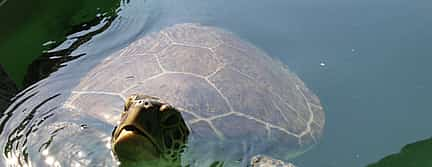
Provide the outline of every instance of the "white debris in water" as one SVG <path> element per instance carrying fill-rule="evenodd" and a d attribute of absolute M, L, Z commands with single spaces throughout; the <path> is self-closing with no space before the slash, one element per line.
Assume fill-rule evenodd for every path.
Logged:
<path fill-rule="evenodd" d="M 361 155 L 357 154 L 354 156 L 358 159 L 360 156 Z"/>
<path fill-rule="evenodd" d="M 323 62 L 320 62 L 320 66 L 323 67 L 327 65 Z"/>
<path fill-rule="evenodd" d="M 355 49 L 351 49 L 351 52 L 355 52 L 356 50 Z"/>

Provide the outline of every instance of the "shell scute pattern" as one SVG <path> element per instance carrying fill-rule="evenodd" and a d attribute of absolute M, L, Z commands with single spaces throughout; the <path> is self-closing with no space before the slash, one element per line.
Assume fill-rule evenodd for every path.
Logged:
<path fill-rule="evenodd" d="M 212 120 L 214 126 L 219 128 L 219 129 L 223 130 L 223 134 L 226 139 L 235 139 L 239 137 L 237 136 L 241 136 L 246 139 L 254 141 L 260 141 L 267 138 L 267 131 L 266 126 L 252 119 L 238 115 L 234 114 L 227 117 L 220 117 L 216 119 Z"/>
<path fill-rule="evenodd" d="M 154 56 L 130 54 L 130 50 L 126 50 L 123 52 L 129 52 L 129 55 L 125 56 L 122 54 L 114 59 L 111 59 L 103 62 L 103 64 L 99 65 L 93 70 L 85 77 L 81 81 L 77 88 L 74 90 L 85 91 L 117 92 L 120 92 L 125 89 L 131 85 L 138 83 L 140 81 L 157 74 L 161 72 L 157 65 L 157 61 Z"/>
<path fill-rule="evenodd" d="M 137 50 L 135 54 L 142 55 L 151 55 L 158 54 L 163 50 L 170 46 L 172 46 L 172 42 L 170 38 L 160 33 L 152 33 L 147 36 L 139 40 L 132 43 L 128 48 L 132 49 L 136 48 L 136 50 Z"/>
<path fill-rule="evenodd" d="M 206 76 L 217 70 L 216 69 L 222 64 L 215 59 L 213 54 L 211 50 L 206 48 L 194 47 L 178 45 L 173 45 L 163 51 L 159 55 L 160 64 L 164 67 L 165 70 L 175 72 L 191 73 L 202 76 Z M 193 59 L 195 61 L 189 61 Z"/>
<path fill-rule="evenodd" d="M 299 144 L 300 142 L 297 136 L 290 134 L 288 134 L 285 130 L 277 128 L 270 128 L 270 132 L 269 137 L 271 141 L 279 142 L 285 142 L 274 146 L 276 148 L 280 148 L 280 145 L 283 145 L 289 148 L 294 148 L 299 147 Z M 299 141 L 297 142 L 288 142 L 290 141 Z"/>
<path fill-rule="evenodd" d="M 195 125 L 193 129 L 191 129 L 191 132 L 195 134 L 196 134 L 197 139 L 198 138 L 212 140 L 216 140 L 222 138 L 216 133 L 212 131 L 214 131 L 211 126 L 208 122 L 209 121 L 201 120 L 196 122 L 195 121 Z M 214 133 L 209 133 L 209 132 L 213 132 Z M 223 134 L 218 134 L 221 135 Z"/>
<path fill-rule="evenodd" d="M 241 75 L 251 79 L 257 81 L 257 85 L 260 86 L 260 89 L 266 89 L 269 93 L 278 98 L 282 101 L 284 106 L 279 106 L 282 108 L 286 108 L 286 106 L 291 110 L 297 112 L 298 115 L 301 115 L 300 120 L 303 120 L 309 117 L 308 112 L 298 112 L 301 111 L 307 110 L 303 102 L 303 97 L 298 93 L 291 93 L 299 91 L 295 86 L 291 86 L 295 83 L 291 77 L 284 77 L 282 76 L 292 75 L 296 77 L 295 75 L 286 70 L 275 68 L 281 66 L 281 64 L 267 56 L 258 49 L 247 45 L 243 45 L 242 47 L 247 50 L 243 51 L 239 49 L 231 47 L 219 47 L 216 51 L 217 55 L 222 55 L 226 62 L 231 62 L 226 64 L 227 68 L 230 68 L 236 71 Z M 265 66 L 260 64 L 269 64 Z"/>
<path fill-rule="evenodd" d="M 262 126 L 266 124 L 272 124 L 276 126 L 284 126 L 289 123 L 283 119 L 284 117 L 274 112 L 277 110 L 276 106 L 272 103 L 273 101 L 267 98 L 272 98 L 265 89 L 262 89 L 256 85 L 257 81 L 251 79 L 240 75 L 235 71 L 228 69 L 224 69 L 212 78 L 212 81 L 220 90 L 227 99 L 227 101 L 233 102 L 235 103 L 231 103 L 234 112 L 240 112 L 261 122 Z M 287 126 L 282 128 L 288 128 Z"/>
<path fill-rule="evenodd" d="M 214 116 L 228 112 L 229 110 L 224 100 L 218 92 L 205 80 L 199 77 L 191 75 L 175 73 L 173 74 L 168 73 L 164 75 L 148 80 L 125 92 L 125 94 L 132 94 L 138 92 L 144 92 L 153 96 L 156 96 L 167 101 L 174 106 L 183 108 L 184 112 L 188 112 L 199 119 L 205 119 L 203 118 Z"/>
<path fill-rule="evenodd" d="M 120 53 L 116 53 L 89 73 L 73 93 L 77 96 L 84 93 L 94 93 L 120 96 L 123 98 L 135 93 L 143 93 L 153 96 L 157 96 L 183 110 L 185 118 L 192 132 L 201 133 L 211 133 L 219 138 L 232 137 L 241 130 L 233 130 L 234 121 L 232 126 L 225 126 L 222 122 L 230 119 L 239 123 L 247 123 L 249 128 L 255 128 L 250 134 L 259 134 L 267 138 L 275 135 L 284 136 L 295 144 L 303 141 L 313 141 L 316 135 L 321 135 L 313 131 L 321 132 L 324 123 L 321 119 L 323 116 L 318 99 L 309 92 L 300 79 L 294 74 L 290 72 L 277 61 L 268 56 L 264 52 L 224 31 L 214 28 L 192 24 L 182 24 L 164 29 L 159 33 L 153 33 L 133 43 Z M 313 115 L 320 115 L 316 120 Z M 257 132 L 256 128 L 263 129 Z M 238 134 L 239 139 L 244 137 Z M 124 76 L 133 76 L 128 78 Z"/>

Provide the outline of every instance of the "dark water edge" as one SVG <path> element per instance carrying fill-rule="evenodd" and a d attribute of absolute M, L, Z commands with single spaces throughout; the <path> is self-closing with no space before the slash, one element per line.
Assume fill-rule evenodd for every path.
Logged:
<path fill-rule="evenodd" d="M 12 1 L 6 1 L 0 8 L 0 16 L 1 24 L 6 26 L 0 26 L 0 52 L 1 50 L 0 62 L 4 67 L 5 70 L 20 88 L 27 86 L 47 76 L 61 66 L 63 62 L 71 60 L 78 57 L 80 55 L 71 55 L 69 54 L 81 44 L 87 41 L 94 35 L 101 31 L 86 34 L 82 36 L 74 37 L 78 39 L 73 44 L 66 48 L 51 52 L 48 51 L 55 48 L 68 39 L 67 36 L 81 31 L 87 30 L 93 26 L 100 23 L 103 19 L 111 20 L 116 16 L 116 10 L 120 4 L 120 0 L 94 0 L 90 1 L 80 0 L 76 1 L 56 0 L 37 0 L 33 1 L 16 0 Z"/>
<path fill-rule="evenodd" d="M 409 144 L 403 147 L 399 153 L 392 154 L 388 156 L 385 157 L 379 161 L 375 163 L 369 165 L 366 167 L 431 167 L 432 165 L 432 160 L 431 156 L 432 150 L 432 138 L 431 138 L 423 140 L 413 143 Z"/>
<path fill-rule="evenodd" d="M 18 90 L 15 84 L 4 70 L 1 64 L 0 65 L 0 119 L 3 115 L 3 111 L 8 107 L 11 102 L 11 98 L 16 94 Z"/>

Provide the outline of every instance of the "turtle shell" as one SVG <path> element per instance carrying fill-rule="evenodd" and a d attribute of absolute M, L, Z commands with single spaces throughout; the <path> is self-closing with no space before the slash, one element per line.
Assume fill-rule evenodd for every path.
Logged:
<path fill-rule="evenodd" d="M 276 60 L 251 44 L 242 40 L 231 33 L 218 28 L 188 23 L 190 24 L 178 24 L 161 30 L 136 41 L 120 51 L 110 56 L 88 73 L 74 90 L 72 96 L 67 105 L 84 112 L 94 113 L 98 117 L 114 124 L 118 117 L 104 117 L 103 111 L 117 111 L 107 108 L 106 99 L 118 99 L 117 105 L 122 105 L 122 100 L 135 93 L 158 97 L 180 109 L 190 131 L 190 146 L 205 145 L 211 141 L 218 141 L 218 146 L 233 148 L 239 152 L 244 144 L 253 149 L 252 153 L 262 153 L 284 157 L 287 152 L 307 148 L 317 142 L 323 130 L 324 122 L 324 112 L 319 100 L 296 75 L 288 70 L 287 66 Z M 122 108 L 116 105 L 112 108 Z M 207 149 L 211 146 L 201 146 Z"/>

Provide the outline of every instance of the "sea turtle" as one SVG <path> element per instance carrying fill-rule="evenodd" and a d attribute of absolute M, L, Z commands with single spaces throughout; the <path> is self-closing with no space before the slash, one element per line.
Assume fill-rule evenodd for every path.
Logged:
<path fill-rule="evenodd" d="M 30 164 L 34 166 L 52 165 L 67 166 L 114 166 L 119 158 L 121 164 L 134 164 L 136 160 L 163 159 L 179 160 L 178 165 L 201 166 L 228 166 L 243 165 L 253 156 L 258 154 L 286 160 L 302 153 L 318 142 L 323 131 L 324 121 L 324 112 L 319 100 L 294 73 L 290 72 L 284 64 L 268 55 L 263 51 L 233 34 L 220 28 L 193 23 L 184 23 L 170 26 L 157 32 L 153 32 L 130 44 L 125 48 L 107 57 L 83 76 L 69 93 L 57 94 L 63 88 L 57 84 L 66 83 L 59 79 L 48 79 L 43 89 L 32 94 L 34 87 L 30 87 L 21 94 L 6 113 L 12 121 L 7 122 L 1 137 L 8 139 L 0 143 L 3 149 L 4 159 L 8 164 Z M 43 95 L 45 99 L 38 102 L 27 100 Z"/>

